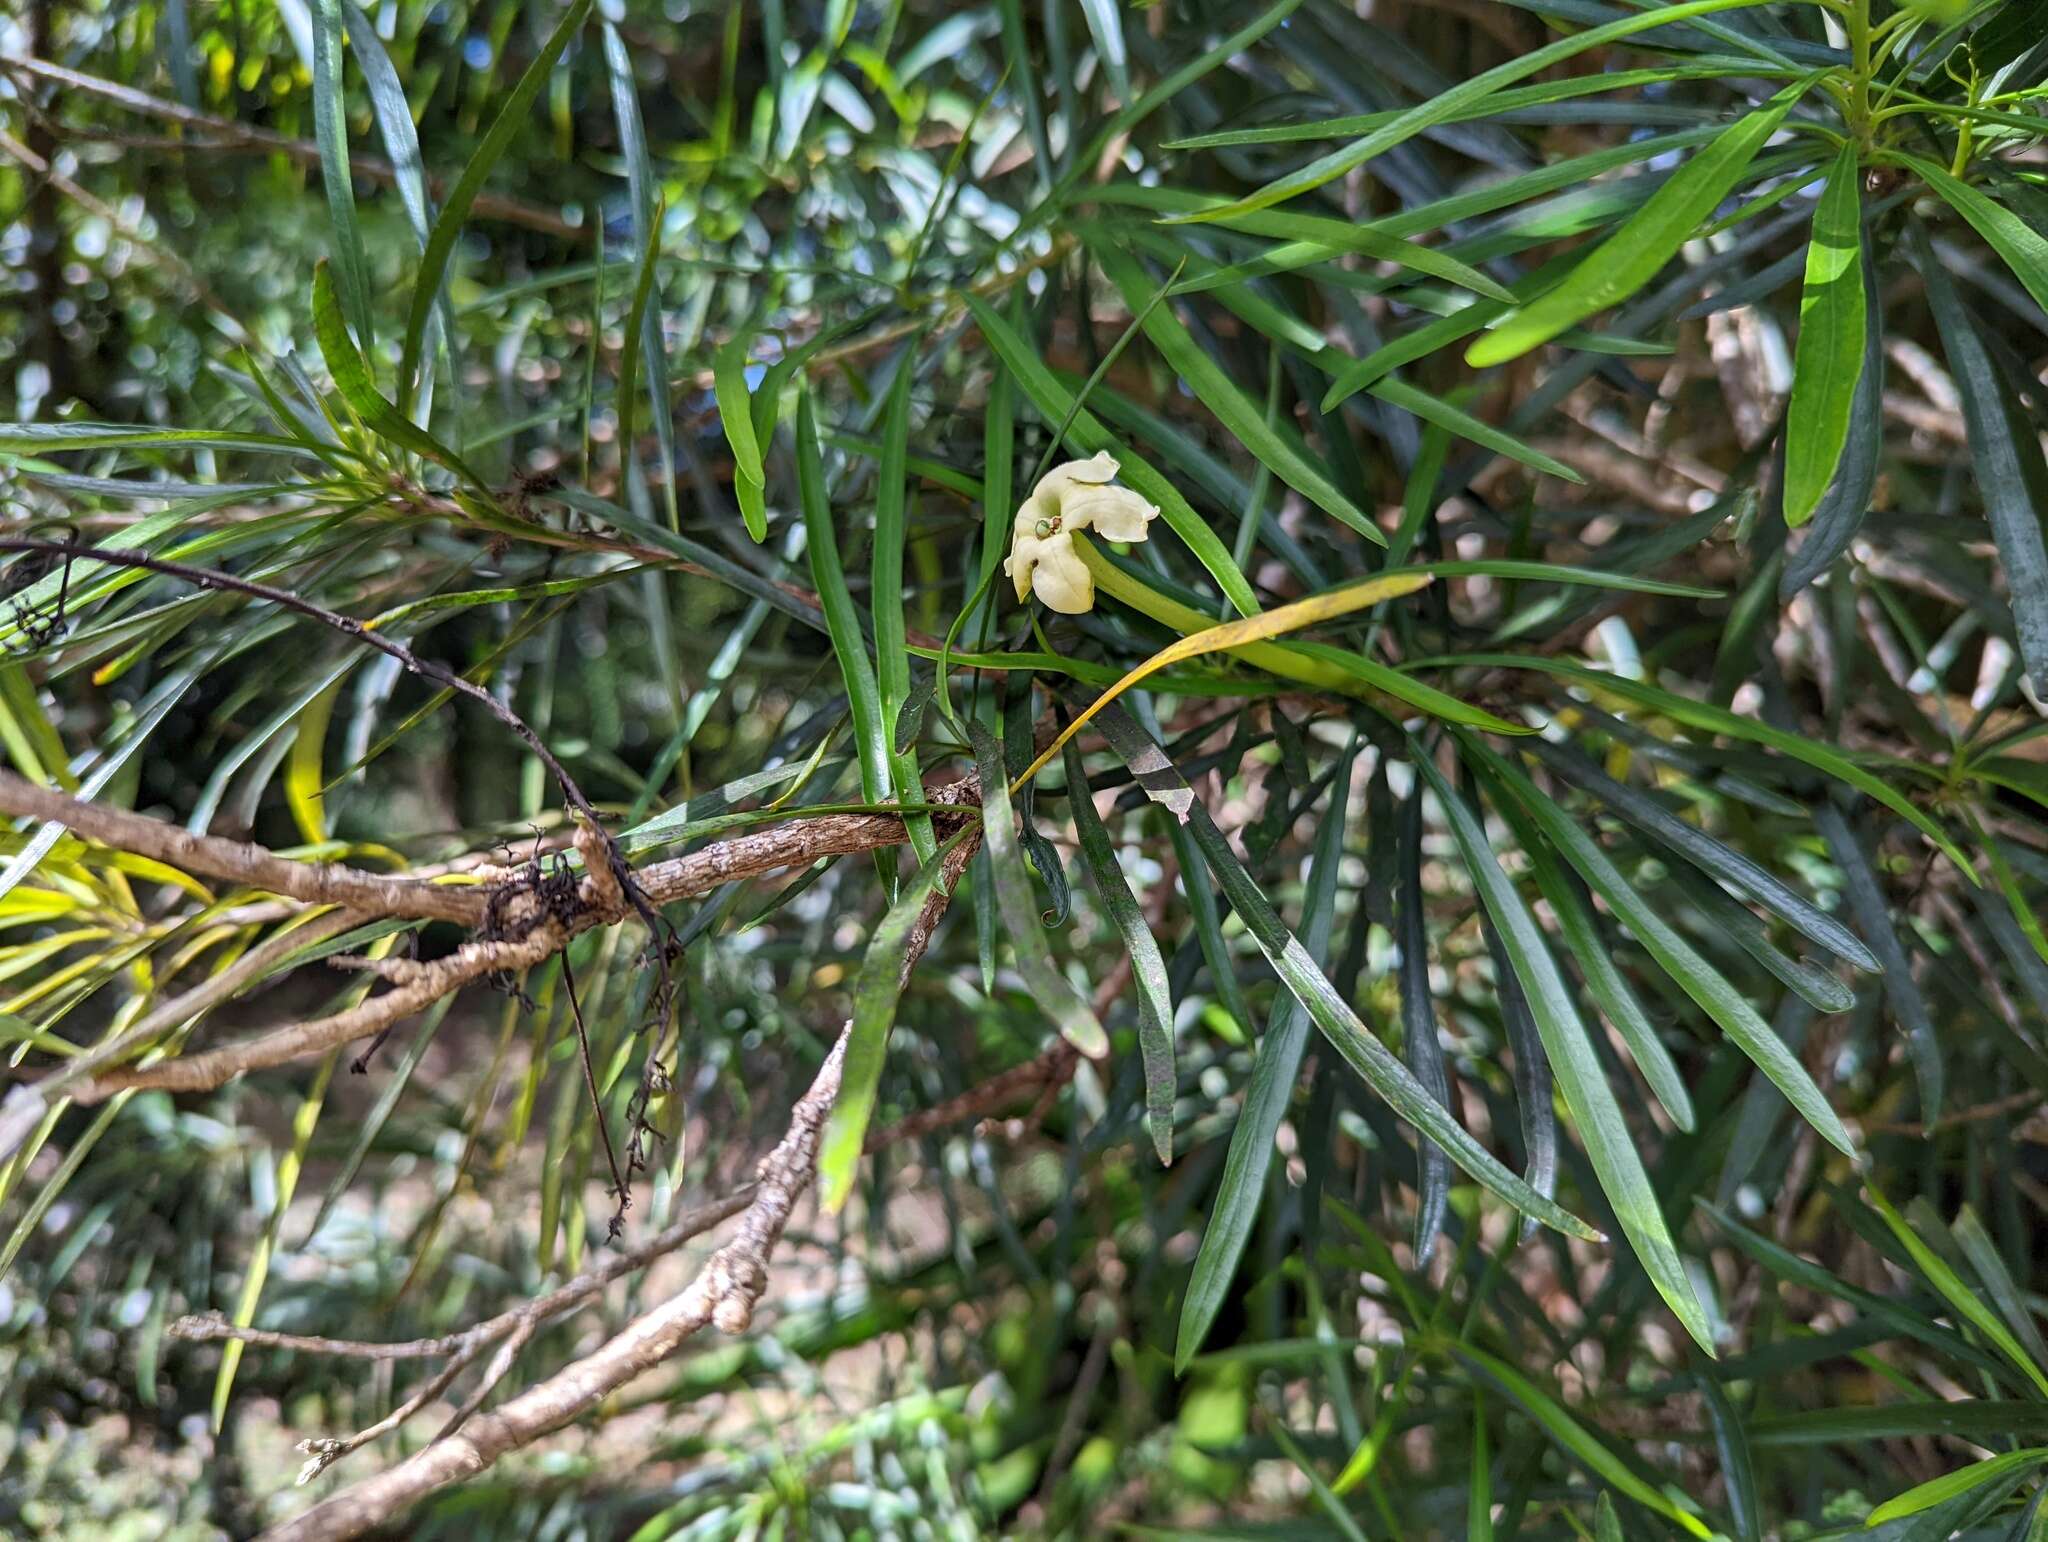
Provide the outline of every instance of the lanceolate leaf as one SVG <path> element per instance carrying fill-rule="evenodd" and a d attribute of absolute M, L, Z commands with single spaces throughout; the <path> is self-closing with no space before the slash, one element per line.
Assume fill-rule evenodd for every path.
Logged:
<path fill-rule="evenodd" d="M 1184 1374 L 1226 1300 L 1267 1188 L 1279 1127 L 1294 1091 L 1310 1028 L 1310 1015 L 1296 997 L 1285 997 L 1259 1044 L 1252 1072 L 1232 1135 L 1223 1176 L 1182 1307 L 1175 1353 L 1176 1371 Z M 1320 826 L 1303 907 L 1303 946 L 1316 969 L 1327 967 L 1337 871 L 1342 862 L 1351 765 L 1356 745 L 1338 761 L 1329 807 Z"/>
<path fill-rule="evenodd" d="M 427 431 L 417 426 L 377 391 L 367 365 L 350 337 L 337 301 L 327 263 L 316 265 L 312 290 L 312 307 L 316 336 L 337 390 L 369 428 L 399 446 L 454 471 L 480 490 L 489 491 L 478 475 Z"/>
<path fill-rule="evenodd" d="M 2038 689 L 2048 681 L 2048 543 L 2044 543 L 2041 512 L 2048 507 L 2048 471 L 2035 429 L 2017 403 L 1921 225 L 1913 223 L 1908 234 L 1961 402 L 1980 496 L 2005 568 L 2021 656 Z"/>
<path fill-rule="evenodd" d="M 1018 972 L 1038 1004 L 1072 1047 L 1095 1059 L 1108 1054 L 1108 1039 L 1090 1006 L 1052 961 L 1017 838 L 1017 817 L 1003 765 L 1002 748 L 984 725 L 970 719 L 966 725 L 980 771 L 984 838 L 999 908 L 1012 941 Z"/>
<path fill-rule="evenodd" d="M 1919 1087 L 1922 1119 L 1932 1121 L 1939 1116 L 1946 1079 L 1940 1038 L 1913 975 L 1911 964 L 1894 930 L 1884 893 L 1859 839 L 1845 815 L 1831 803 L 1821 801 L 1814 810 L 1815 823 L 1843 871 L 1845 890 L 1851 912 L 1868 934 L 1883 963 L 1883 988 L 1907 1040 Z"/>
<path fill-rule="evenodd" d="M 1813 941 L 1869 972 L 1880 968 L 1879 960 L 1860 938 L 1836 918 L 1814 905 L 1756 862 L 1674 814 L 1649 793 L 1611 779 L 1583 753 L 1536 739 L 1530 749 L 1573 785 L 1580 787 L 1695 865 L 1743 891 Z"/>
<path fill-rule="evenodd" d="M 839 553 L 822 458 L 809 396 L 799 398 L 796 435 L 800 500 L 806 525 L 811 569 L 833 648 L 846 683 L 865 798 L 880 803 L 890 796 L 892 751 L 883 719 L 878 685 Z"/>
<path fill-rule="evenodd" d="M 1866 1518 L 1865 1525 L 1873 1527 L 1921 1513 L 2008 1475 L 2019 1474 L 2048 1465 L 2048 1447 L 2033 1447 L 1989 1457 L 1916 1486 L 1875 1507 Z"/>
<path fill-rule="evenodd" d="M 1445 813 L 1469 875 L 1500 935 L 1503 950 L 1525 995 L 1559 1091 L 1572 1115 L 1607 1200 L 1653 1283 L 1701 1350 L 1714 1354 L 1713 1330 L 1674 1244 L 1637 1146 L 1573 1001 L 1534 917 L 1500 866 L 1478 818 L 1426 755 L 1418 751 L 1414 760 Z"/>
<path fill-rule="evenodd" d="M 898 748 L 899 727 L 910 693 L 910 659 L 905 643 L 906 628 L 903 565 L 907 505 L 906 468 L 910 394 L 915 372 L 915 350 L 906 350 L 898 363 L 885 408 L 883 447 L 877 474 L 875 527 L 870 568 L 870 603 L 875 637 L 882 726 L 889 745 L 892 778 L 898 799 L 905 804 L 922 801 L 922 786 L 914 748 Z M 928 815 L 907 818 L 913 853 L 920 862 L 928 860 L 937 844 Z"/>
<path fill-rule="evenodd" d="M 338 0 L 314 0 L 312 9 L 313 39 L 314 119 L 333 241 L 333 261 L 344 311 L 362 349 L 374 350 L 369 273 L 354 201 L 343 85 L 343 20 Z"/>
<path fill-rule="evenodd" d="M 2048 239 L 2010 209 L 1954 176 L 1935 162 L 1909 155 L 1901 157 L 1937 194 L 1967 220 L 1998 254 L 2043 309 L 2048 311 Z"/>
<path fill-rule="evenodd" d="M 758 543 L 766 538 L 765 471 L 762 452 L 755 435 L 752 406 L 745 375 L 748 334 L 741 330 L 713 355 L 713 376 L 720 421 L 734 457 L 734 491 L 748 535 Z"/>
<path fill-rule="evenodd" d="M 1862 272 L 1861 170 L 1853 143 L 1844 143 L 1816 208 L 1807 255 L 1793 383 L 1787 412 L 1783 503 L 1786 523 L 1794 529 L 1806 523 L 1820 505 L 1836 474 L 1851 428 L 1851 416 L 1866 357 L 1866 295 Z"/>
<path fill-rule="evenodd" d="M 1884 429 L 1882 395 L 1885 375 L 1884 332 L 1875 262 L 1866 236 L 1860 247 L 1859 269 L 1864 292 L 1863 357 L 1850 410 L 1847 436 L 1831 480 L 1813 512 L 1804 539 L 1788 557 L 1778 586 L 1781 603 L 1787 601 L 1825 571 L 1845 551 L 1862 525 L 1876 487 Z"/>
<path fill-rule="evenodd" d="M 1102 905 L 1116 926 L 1132 961 L 1132 976 L 1138 999 L 1138 1035 L 1146 1085 L 1147 1125 L 1161 1163 L 1170 1165 L 1173 1157 L 1173 1114 L 1177 1088 L 1173 1037 L 1174 1014 L 1164 957 L 1118 863 L 1115 846 L 1094 804 L 1078 749 L 1070 743 L 1064 751 L 1068 793 L 1081 848 Z"/>
<path fill-rule="evenodd" d="M 398 379 L 402 403 L 410 403 L 415 390 L 427 318 L 438 295 L 463 222 L 489 174 L 517 131 L 526 126 L 533 102 L 568 42 L 581 28 L 592 0 L 573 0 L 512 90 L 453 188 L 432 228 L 414 283 Z"/>
<path fill-rule="evenodd" d="M 1617 964 L 1577 880 L 1567 872 L 1532 827 L 1525 811 L 1508 799 L 1496 796 L 1493 803 L 1514 829 L 1542 897 L 1556 917 L 1562 941 L 1584 977 L 1587 990 L 1627 1045 L 1644 1078 L 1679 1130 L 1690 1132 L 1695 1124 L 1693 1105 L 1681 1074 L 1626 977 Z"/>
<path fill-rule="evenodd" d="M 635 266 L 629 307 L 623 333 L 616 408 L 621 458 L 628 467 L 637 469 L 639 463 L 635 446 L 640 369 L 647 335 L 646 323 L 655 286 L 661 222 L 658 216 L 648 221 L 648 229 Z M 661 368 L 658 360 L 650 358 L 646 361 L 650 370 Z"/>
<path fill-rule="evenodd" d="M 1097 718 L 1102 730 L 1148 795 L 1182 823 L 1248 930 L 1291 993 L 1306 1006 L 1320 1031 L 1394 1111 L 1439 1145 L 1464 1170 L 1516 1208 L 1574 1237 L 1598 1238 L 1592 1227 L 1537 1193 L 1477 1143 L 1365 1024 L 1313 963 L 1299 940 L 1289 931 L 1182 776 L 1160 748 L 1119 705 L 1112 705 Z"/>
<path fill-rule="evenodd" d="M 1467 363 L 1480 368 L 1511 361 L 1584 319 L 1625 300 L 1647 284 L 1721 202 L 1806 89 L 1808 81 L 1789 86 L 1724 132 L 1722 136 L 1692 159 L 1554 289 L 1516 313 L 1476 341 L 1466 354 Z M 1651 13 L 1673 15 L 1687 6 Z"/>
<path fill-rule="evenodd" d="M 1144 310 L 1147 335 L 1202 403 L 1262 464 L 1327 512 L 1378 545 L 1386 540 L 1373 521 L 1335 486 L 1324 467 L 1315 464 L 1285 432 L 1268 424 L 1264 412 L 1238 388 L 1228 375 L 1199 345 L 1166 304 Z M 1106 244 L 1096 248 L 1095 256 L 1135 313 L 1146 308 L 1155 288 L 1134 258 Z"/>
<path fill-rule="evenodd" d="M 1507 1363 L 1467 1344 L 1460 1344 L 1453 1352 L 1511 1396 L 1556 1442 L 1617 1491 L 1680 1526 L 1685 1532 L 1705 1542 L 1713 1534 L 1692 1511 L 1679 1505 L 1667 1493 L 1649 1483 L 1580 1423 L 1566 1408 Z"/>
<path fill-rule="evenodd" d="M 1566 660 L 1515 654 L 1468 654 L 1430 660 L 1430 664 L 1485 664 L 1508 669 L 1535 669 L 1627 699 L 1697 730 L 1726 735 L 1767 746 L 1857 788 L 1903 817 L 1930 838 L 1972 881 L 1976 881 L 1972 863 L 1939 825 L 1884 779 L 1822 744 L 1650 684 Z"/>
<path fill-rule="evenodd" d="M 962 830 L 924 864 L 914 879 L 907 883 L 872 934 L 854 983 L 854 1010 L 843 1059 L 840 1090 L 819 1144 L 820 1201 L 828 1212 L 838 1212 L 849 1195 L 876 1100 L 880 1077 L 904 982 L 904 961 L 908 936 L 940 880 L 947 856 L 969 833 Z"/>
<path fill-rule="evenodd" d="M 1418 782 L 1404 802 L 1399 817 L 1396 910 L 1397 939 L 1400 953 L 1398 982 L 1403 1020 L 1403 1058 L 1429 1095 L 1448 1110 L 1452 1104 L 1451 1089 L 1430 986 L 1424 892 L 1421 873 L 1422 793 Z M 1417 1258 L 1426 1262 L 1441 1229 L 1449 1200 L 1450 1163 L 1440 1146 L 1425 1137 L 1419 1141 L 1420 1181 L 1415 1250 Z M 1384 791 L 1384 769 L 1375 773 L 1374 792 Z M 1383 831 L 1374 830 L 1375 840 L 1382 839 Z"/>
<path fill-rule="evenodd" d="M 1537 789 L 1519 769 L 1467 736 L 1460 745 L 1510 790 L 1544 834 L 1680 986 L 1777 1085 L 1805 1119 L 1842 1152 L 1854 1156 L 1858 1148 L 1807 1071 L 1740 992 L 1700 956 L 1648 901 L 1643 900 L 1612 860 L 1572 817 Z"/>
<path fill-rule="evenodd" d="M 1757 0 L 1692 0 L 1678 5 L 1662 6 L 1593 28 L 1535 50 L 1441 91 L 1353 144 L 1334 151 L 1232 203 L 1186 218 L 1213 219 L 1269 207 L 1325 184 L 1436 125 L 1450 121 L 1473 104 L 1486 101 L 1502 89 L 1576 55 L 1642 31 L 1699 16 L 1761 3 Z"/>

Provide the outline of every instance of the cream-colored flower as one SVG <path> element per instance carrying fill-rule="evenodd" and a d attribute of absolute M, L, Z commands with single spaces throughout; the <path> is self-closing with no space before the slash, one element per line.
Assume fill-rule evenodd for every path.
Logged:
<path fill-rule="evenodd" d="M 1091 529 L 1111 541 L 1132 542 L 1148 539 L 1150 522 L 1160 509 L 1126 488 L 1110 485 L 1119 468 L 1116 459 L 1104 451 L 1087 460 L 1064 463 L 1047 472 L 1020 507 L 1014 521 L 1012 550 L 1004 565 L 1020 601 L 1033 594 L 1055 612 L 1081 614 L 1094 608 L 1094 578 L 1073 546 L 1073 531 Z"/>

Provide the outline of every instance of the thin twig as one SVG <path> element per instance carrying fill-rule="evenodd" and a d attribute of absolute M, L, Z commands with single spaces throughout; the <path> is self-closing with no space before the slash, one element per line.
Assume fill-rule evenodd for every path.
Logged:
<path fill-rule="evenodd" d="M 374 874 L 340 864 L 282 858 L 259 845 L 196 834 L 180 826 L 43 788 L 10 772 L 0 770 L 0 814 L 58 823 L 85 839 L 159 861 L 183 871 L 260 889 L 310 904 L 333 904 L 380 916 L 449 920 L 470 927 L 482 921 L 486 894 L 478 887 L 438 885 Z"/>

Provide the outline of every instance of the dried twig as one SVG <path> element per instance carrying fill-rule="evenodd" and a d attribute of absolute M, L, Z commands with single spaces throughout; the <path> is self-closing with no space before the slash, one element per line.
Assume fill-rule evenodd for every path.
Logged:
<path fill-rule="evenodd" d="M 99 803 L 80 800 L 30 782 L 10 772 L 0 771 L 0 815 L 27 817 L 61 824 L 78 836 L 161 862 L 189 873 L 246 885 L 310 904 L 333 904 L 379 916 L 446 920 L 473 927 L 483 918 L 486 894 L 478 887 L 438 885 L 380 875 L 334 863 L 297 861 L 277 856 L 262 846 L 192 833 L 183 827 Z"/>
<path fill-rule="evenodd" d="M 314 1542 L 358 1536 L 400 1515 L 431 1492 L 481 1473 L 498 1459 L 581 1417 L 605 1397 L 655 1366 L 708 1324 L 734 1334 L 746 1330 L 767 1282 L 767 1259 L 781 1237 L 795 1205 L 814 1177 L 818 1140 L 838 1091 L 845 1039 L 843 1033 L 793 1112 L 789 1131 L 760 1165 L 753 1197 L 742 1216 L 738 1235 L 710 1258 L 689 1286 L 624 1329 L 596 1351 L 523 1392 L 495 1411 L 475 1415 L 466 1425 L 385 1472 L 345 1490 L 301 1516 L 263 1534 L 273 1542 Z"/>

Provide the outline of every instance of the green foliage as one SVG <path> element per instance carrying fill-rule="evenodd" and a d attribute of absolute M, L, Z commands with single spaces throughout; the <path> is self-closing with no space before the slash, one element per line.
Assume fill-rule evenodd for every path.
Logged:
<path fill-rule="evenodd" d="M 0 748 L 21 778 L 303 857 L 395 871 L 519 864 L 569 828 L 549 770 L 484 709 L 360 644 L 390 636 L 522 716 L 643 862 L 896 807 L 903 845 L 747 869 L 668 907 L 677 949 L 650 953 L 638 918 L 362 1045 L 177 1097 L 149 1090 L 36 1112 L 0 1168 L 0 1531 L 42 1537 L 130 1523 L 126 1469 L 177 1475 L 151 1521 L 169 1535 L 246 1535 L 294 1509 L 292 1441 L 375 1425 L 431 1371 L 172 1337 L 189 1311 L 283 1332 L 378 1340 L 451 1333 L 544 1290 L 748 1175 L 846 1022 L 845 1090 L 754 1336 L 692 1346 L 598 1416 L 615 1429 L 524 1453 L 420 1507 L 405 1534 L 705 1538 L 1053 1535 L 2039 1538 L 2048 1483 L 2038 1110 L 2048 1101 L 2047 501 L 2048 57 L 2038 0 L 1340 5 L 1333 0 L 709 5 L 42 0 L 0 34 L 0 245 L 22 303 L 0 313 Z M 28 820 L 0 835 L 0 1075 L 44 1079 L 265 947 L 272 967 L 136 1048 L 165 1061 L 368 996 L 304 966 L 330 954 L 443 958 L 462 940 L 446 922 L 383 921 L 293 952 L 299 906 Z M 1019 600 L 1001 567 L 1018 509 L 1050 467 L 1104 451 L 1159 516 L 1142 542 L 1070 534 L 1097 601 L 1078 615 Z M 666 1262 L 519 1345 L 505 1390 L 543 1379 L 678 1284 Z M 247 593 L 19 547 L 52 535 L 287 589 L 356 623 L 333 631 Z M 869 1155 L 863 1142 L 1041 1057 L 1058 1073 Z M 648 1159 L 617 1242 L 606 1192 L 611 1131 Z M 309 1484 L 320 1495 L 395 1460 L 415 1425 Z M 950 891 L 929 955 L 904 977 L 909 939 Z M 976 778 L 979 813 L 931 789 Z"/>

